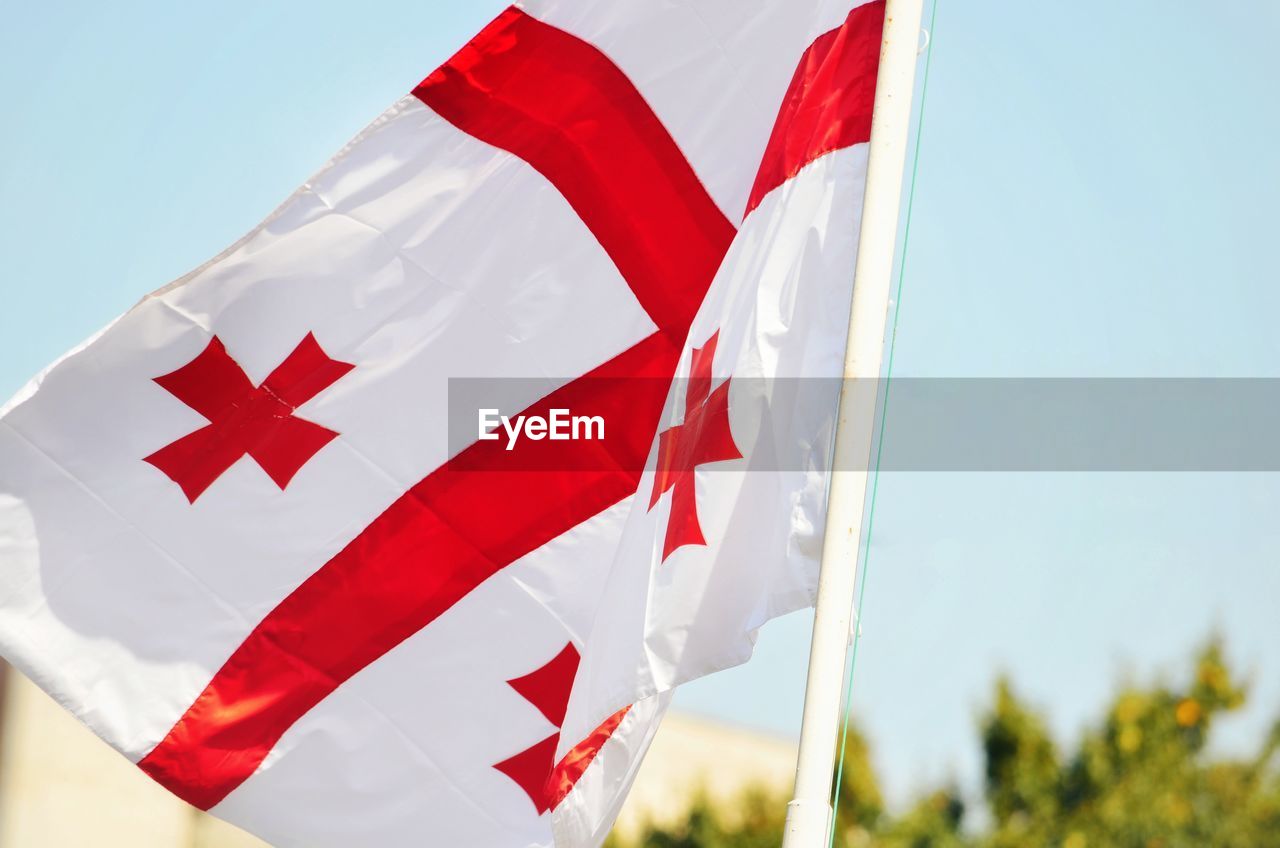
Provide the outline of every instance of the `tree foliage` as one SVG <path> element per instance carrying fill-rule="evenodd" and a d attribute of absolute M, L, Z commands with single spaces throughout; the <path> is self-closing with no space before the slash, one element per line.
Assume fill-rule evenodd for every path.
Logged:
<path fill-rule="evenodd" d="M 984 815 L 979 826 L 966 819 L 966 807 L 955 788 L 938 789 L 897 815 L 885 809 L 865 738 L 853 727 L 847 734 L 835 843 L 842 848 L 1150 848 L 1267 848 L 1280 845 L 1280 776 L 1276 763 L 1280 742 L 1280 721 L 1251 757 L 1233 760 L 1209 758 L 1205 748 L 1215 721 L 1245 703 L 1246 688 L 1229 669 L 1220 644 L 1212 642 L 1197 657 L 1190 681 L 1177 689 L 1163 685 L 1124 688 L 1072 751 L 1061 751 L 1048 732 L 1044 717 L 1019 697 L 1008 680 L 1000 680 L 979 728 L 985 760 Z M 648 825 L 635 840 L 611 839 L 612 848 L 771 848 L 780 844 L 787 799 L 753 788 L 732 805 L 714 805 L 705 796 L 696 800 L 687 816 L 674 825 Z"/>

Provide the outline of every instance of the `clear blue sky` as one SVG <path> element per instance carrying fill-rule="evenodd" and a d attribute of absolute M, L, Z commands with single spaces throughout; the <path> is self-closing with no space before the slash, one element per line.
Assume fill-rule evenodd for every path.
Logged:
<path fill-rule="evenodd" d="M 896 374 L 930 376 L 1280 376 L 1280 295 L 1272 254 L 1280 181 L 1277 32 L 1280 10 L 1271 0 L 1211 4 L 1092 1 L 1047 5 L 941 1 L 912 235 L 896 352 Z M 21 4 L 8 12 L 0 40 L 6 130 L 0 134 L 0 394 L 7 397 L 40 368 L 155 288 L 203 261 L 254 225 L 362 126 L 413 85 L 502 7 L 498 0 L 371 0 L 349 3 L 229 1 L 213 5 L 127 2 Z M 1255 707 L 1225 728 L 1217 743 L 1228 751 L 1251 745 L 1280 708 L 1280 481 L 1276 475 L 992 474 L 887 474 L 880 484 L 854 711 L 869 732 L 893 797 L 901 800 L 926 782 L 954 778 L 973 789 L 980 777 L 974 725 L 996 673 L 1007 671 L 1068 741 L 1121 680 L 1182 673 L 1193 650 L 1216 627 L 1255 682 Z M 798 614 L 767 627 L 754 663 L 690 686 L 678 700 L 686 708 L 782 733 L 795 733 L 802 697 L 808 618 Z"/>

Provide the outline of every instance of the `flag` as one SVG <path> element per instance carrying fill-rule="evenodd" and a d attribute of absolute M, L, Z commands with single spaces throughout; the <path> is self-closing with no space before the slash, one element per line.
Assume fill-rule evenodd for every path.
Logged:
<path fill-rule="evenodd" d="M 761 623 L 813 601 L 835 406 L 850 297 L 884 3 L 837 0 L 588 3 L 536 0 L 509 9 L 361 133 L 263 223 L 217 258 L 156 292 L 37 377 L 0 412 L 0 651 L 140 769 L 180 797 L 280 845 L 590 846 L 603 840 L 677 684 L 745 660 Z M 786 395 L 787 381 L 829 379 L 830 389 Z M 459 392 L 501 394 L 494 407 L 467 407 Z"/>

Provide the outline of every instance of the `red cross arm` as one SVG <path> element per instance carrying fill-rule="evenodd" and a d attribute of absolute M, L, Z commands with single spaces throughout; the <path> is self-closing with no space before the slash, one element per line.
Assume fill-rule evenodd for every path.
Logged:
<path fill-rule="evenodd" d="M 344 681 L 432 621 L 498 570 L 633 493 L 670 384 L 660 379 L 625 380 L 621 377 L 671 375 L 680 351 L 662 334 L 655 335 L 535 405 L 528 413 L 546 415 L 551 408 L 570 408 L 618 422 L 606 432 L 607 449 L 620 460 L 617 470 L 511 471 L 504 467 L 518 461 L 500 442 L 476 442 L 462 459 L 467 471 L 455 471 L 447 464 L 416 485 L 267 615 L 232 655 L 162 742 L 140 764 L 142 769 L 189 802 L 207 810 L 251 774 L 285 730 Z M 572 467 L 575 442 L 560 442 L 565 467 Z"/>
<path fill-rule="evenodd" d="M 352 364 L 333 360 L 325 353 L 312 333 L 308 333 L 290 355 L 263 382 L 262 386 L 289 406 L 296 409 L 312 399 L 354 368 Z"/>
<path fill-rule="evenodd" d="M 215 336 L 198 356 L 186 365 L 174 371 L 154 379 L 157 384 L 211 422 L 220 419 L 238 404 L 245 402 L 255 392 L 255 387 L 239 365 L 230 356 L 221 340 Z"/>
<path fill-rule="evenodd" d="M 470 135 L 516 154 L 554 183 L 613 260 L 654 323 L 682 341 L 736 229 L 720 211 L 656 115 L 624 73 L 594 46 L 513 8 L 501 14 L 484 32 L 413 91 L 420 100 Z"/>

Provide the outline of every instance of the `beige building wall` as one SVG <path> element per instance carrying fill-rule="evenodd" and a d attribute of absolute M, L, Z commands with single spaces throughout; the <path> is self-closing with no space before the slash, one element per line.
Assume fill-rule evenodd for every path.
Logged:
<path fill-rule="evenodd" d="M 691 802 L 700 792 L 719 806 L 730 807 L 747 788 L 758 787 L 774 791 L 783 797 L 792 787 L 795 774 L 796 746 L 794 741 L 739 728 L 687 714 L 669 713 L 656 736 L 617 824 L 618 830 L 630 836 L 647 820 L 668 825 L 685 815 Z"/>
<path fill-rule="evenodd" d="M 266 844 L 177 800 L 95 736 L 19 673 L 0 671 L 7 676 L 0 733 L 0 848 L 262 848 Z M 795 748 L 792 742 L 674 713 L 666 719 L 641 770 L 618 827 L 631 834 L 646 820 L 666 822 L 679 818 L 699 790 L 718 802 L 731 803 L 746 786 L 761 785 L 785 791 L 793 778 Z"/>
<path fill-rule="evenodd" d="M 262 842 L 192 808 L 175 798 L 99 739 L 23 676 L 8 669 L 0 735 L 0 848 L 206 848 L 261 848 Z"/>

